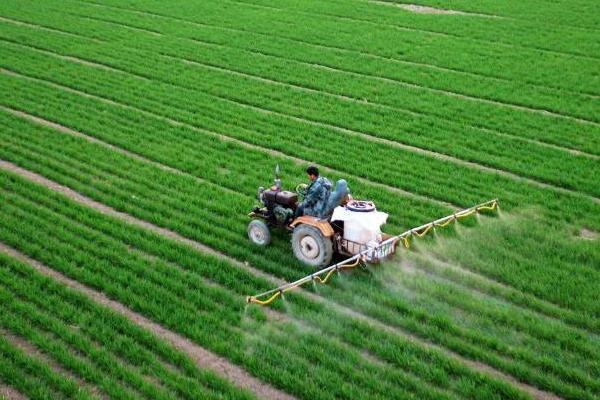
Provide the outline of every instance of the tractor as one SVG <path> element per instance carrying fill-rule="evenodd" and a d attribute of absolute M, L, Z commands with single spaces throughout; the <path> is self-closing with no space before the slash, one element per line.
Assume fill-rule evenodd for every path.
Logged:
<path fill-rule="evenodd" d="M 319 216 L 294 216 L 297 208 L 306 193 L 306 185 L 297 185 L 294 191 L 283 190 L 277 166 L 273 186 L 267 189 L 259 187 L 257 199 L 261 203 L 248 214 L 251 219 L 247 230 L 250 241 L 259 246 L 267 246 L 271 241 L 271 229 L 281 229 L 290 233 L 293 253 L 298 260 L 314 268 L 320 268 L 329 265 L 334 255 L 353 256 L 369 249 L 373 249 L 365 260 L 373 264 L 395 252 L 395 245 L 379 246 L 390 236 L 382 233 L 380 227 L 387 221 L 387 214 L 377 211 L 373 201 L 352 200 L 346 181 L 342 179 L 337 181 L 334 190 L 330 192 L 328 201 Z"/>

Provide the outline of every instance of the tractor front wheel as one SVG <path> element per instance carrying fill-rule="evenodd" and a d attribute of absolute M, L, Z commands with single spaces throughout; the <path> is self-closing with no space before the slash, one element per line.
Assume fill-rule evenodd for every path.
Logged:
<path fill-rule="evenodd" d="M 256 245 L 263 247 L 268 245 L 271 240 L 271 234 L 269 229 L 266 223 L 261 220 L 255 219 L 250 222 L 247 230 L 250 241 Z"/>
<path fill-rule="evenodd" d="M 310 266 L 315 267 L 326 267 L 331 261 L 333 253 L 333 245 L 331 239 L 325 237 L 319 229 L 310 225 L 302 224 L 294 228 L 291 241 L 294 254 L 297 259 Z"/>

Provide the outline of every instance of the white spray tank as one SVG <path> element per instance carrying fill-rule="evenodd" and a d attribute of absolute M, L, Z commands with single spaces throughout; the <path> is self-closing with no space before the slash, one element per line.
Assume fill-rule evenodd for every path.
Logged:
<path fill-rule="evenodd" d="M 335 208 L 331 218 L 331 222 L 338 221 L 344 221 L 344 239 L 364 245 L 372 245 L 381 241 L 381 226 L 386 223 L 388 214 L 376 210 L 374 203 L 367 201 L 362 201 L 352 200 L 344 206 L 340 206 Z M 356 248 L 356 254 L 359 248 Z"/>

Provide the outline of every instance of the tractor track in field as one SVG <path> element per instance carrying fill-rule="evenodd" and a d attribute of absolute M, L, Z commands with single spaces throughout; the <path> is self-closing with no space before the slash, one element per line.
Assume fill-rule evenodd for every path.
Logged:
<path fill-rule="evenodd" d="M 124 155 L 140 162 L 174 174 L 187 177 L 195 180 L 196 182 L 222 189 L 232 194 L 239 195 L 243 193 L 227 188 L 180 170 L 149 159 L 93 137 L 80 132 L 23 112 L 5 107 L 0 105 L 1 110 L 21 118 L 55 130 L 64 134 L 83 139 L 108 149 Z M 444 268 L 451 269 L 465 275 L 474 277 L 485 282 L 489 285 L 500 287 L 504 290 L 511 290 L 524 294 L 523 292 L 492 279 L 484 275 L 479 274 L 458 265 L 452 264 L 436 258 L 436 263 Z M 534 296 L 530 296 L 552 308 L 557 309 L 562 312 L 571 312 L 559 306 Z M 569 325 L 571 324 L 537 310 L 528 310 L 537 313 L 547 318 L 563 322 Z M 472 289 L 490 296 L 497 296 L 481 290 Z M 256 274 L 258 270 L 252 270 L 251 273 Z M 579 326 L 573 325 L 574 328 L 583 329 Z M 508 300 L 501 297 L 504 300 L 514 304 Z M 220 252 L 218 256 L 224 256 Z M 153 259 L 150 255 L 144 255 Z M 517 304 L 515 306 L 524 307 Z"/>
<path fill-rule="evenodd" d="M 401 85 L 412 86 L 426 90 L 447 92 L 448 96 L 465 96 L 474 100 L 479 99 L 486 102 L 506 104 L 508 106 L 527 109 L 532 107 L 500 102 L 492 99 L 480 98 L 440 89 L 427 87 L 386 77 L 348 70 L 316 63 L 312 63 L 244 48 L 207 42 L 197 39 L 181 37 L 183 39 L 204 45 L 221 47 L 249 52 L 268 57 L 291 61 L 327 70 L 356 75 L 373 79 L 388 81 Z M 302 90 L 333 96 L 344 100 L 403 112 L 416 116 L 422 116 L 440 119 L 438 116 L 424 112 L 420 112 L 338 94 L 291 84 L 208 64 L 190 60 L 186 61 L 225 72 L 237 73 L 246 76 L 292 87 Z M 531 144 L 599 161 L 600 156 L 568 146 L 560 145 L 488 128 L 469 124 L 471 128 L 498 136 Z M 397 63 L 427 67 L 450 72 L 486 78 L 499 81 L 510 82 L 507 79 L 483 75 L 426 64 L 394 59 L 335 47 L 314 44 L 294 39 L 285 39 L 295 42 L 303 43 L 314 47 L 330 49 L 366 55 L 375 58 Z M 94 66 L 91 62 L 51 52 L 31 46 L 26 46 L 36 50 L 58 56 L 83 65 Z M 600 96 L 577 92 L 575 94 L 594 99 L 600 98 Z M 565 89 L 529 84 L 529 85 L 548 89 L 566 91 Z M 179 19 L 141 12 L 134 12 L 145 15 L 156 16 L 169 19 Z M 578 118 L 554 112 L 550 112 L 557 115 L 554 117 Z M 548 111 L 539 108 L 531 110 L 547 115 Z M 201 24 L 183 20 L 191 24 L 203 26 L 220 27 L 207 24 Z M 106 69 L 121 73 L 124 72 L 105 65 Z M 132 28 L 124 23 L 111 23 L 127 28 Z M 163 56 L 185 61 L 187 60 L 183 58 L 164 55 Z M 221 28 L 223 29 L 243 32 L 247 31 L 230 28 Z M 35 24 L 26 24 L 30 27 L 37 28 Z M 140 79 L 149 80 L 148 78 L 136 75 Z M 5 22 L 12 22 L 12 20 L 4 18 Z M 24 47 L 21 43 L 10 42 Z M 79 35 L 83 38 L 92 39 L 89 37 Z M 122 9 L 132 12 L 132 10 Z M 264 34 L 254 33 L 258 35 Z"/>
<path fill-rule="evenodd" d="M 23 169 L 12 163 L 0 160 L 0 169 L 12 172 L 22 177 L 63 195 L 78 203 L 107 215 L 145 229 L 159 235 L 186 245 L 197 251 L 224 259 L 234 265 L 243 269 L 276 285 L 280 285 L 286 282 L 281 279 L 250 266 L 215 250 L 205 245 L 182 236 L 177 233 L 115 210 L 105 205 L 87 197 L 65 186 L 59 184 L 33 172 Z M 312 300 L 329 307 L 345 315 L 367 323 L 371 326 L 408 340 L 412 343 L 437 352 L 466 366 L 496 379 L 502 380 L 520 389 L 538 399 L 560 399 L 558 396 L 517 380 L 516 378 L 481 362 L 468 359 L 453 351 L 442 346 L 429 341 L 403 329 L 387 325 L 373 318 L 316 294 L 307 291 L 299 288 L 300 293 Z M 125 307 L 115 302 L 117 307 Z M 76 282 L 72 283 L 83 286 Z M 157 328 L 164 329 L 157 325 Z"/>
<path fill-rule="evenodd" d="M 5 107 L 0 105 L 0 111 L 4 111 L 18 117 L 52 129 L 71 136 L 83 139 L 126 156 L 140 162 L 177 175 L 193 179 L 200 184 L 211 186 L 228 192 L 237 195 L 245 195 L 243 193 L 224 187 L 212 182 L 164 164 L 160 163 L 88 135 L 55 123 L 26 113 L 21 111 Z M 489 285 L 498 287 L 504 290 L 515 291 L 529 296 L 551 308 L 555 308 L 561 312 L 570 312 L 570 310 L 565 309 L 558 305 L 532 295 L 527 294 L 503 283 L 499 282 L 481 274 L 472 271 L 467 268 L 441 260 L 436 257 L 435 261 L 439 266 L 456 271 L 464 275 L 473 277 L 484 282 Z M 557 321 L 558 318 L 536 310 L 528 310 Z M 560 320 L 561 321 L 575 328 L 582 329 L 582 327 Z M 476 290 L 491 296 L 497 296 L 481 290 Z M 258 270 L 253 270 L 249 272 L 256 274 Z M 513 303 L 502 297 L 505 301 Z M 223 256 L 222 252 L 217 254 Z M 515 306 L 524 307 L 517 304 Z"/>
<path fill-rule="evenodd" d="M 281 40 L 293 43 L 297 43 L 311 47 L 332 51 L 338 51 L 348 54 L 365 56 L 366 57 L 396 64 L 409 65 L 433 69 L 438 71 L 454 73 L 471 77 L 482 78 L 500 82 L 515 83 L 512 80 L 502 77 L 487 74 L 479 72 L 467 71 L 421 62 L 398 59 L 367 52 L 329 45 L 310 42 L 288 36 L 274 35 L 262 32 L 255 31 L 248 29 L 242 29 L 194 21 L 181 18 L 148 11 L 136 10 L 118 6 L 94 3 L 90 3 L 85 1 L 73 0 L 78 3 L 83 3 L 90 6 L 117 10 L 148 17 L 160 18 L 203 28 L 211 28 L 220 30 L 245 34 L 251 34 L 268 38 Z M 584 96 L 593 99 L 599 99 L 600 95 L 583 92 L 574 91 L 567 88 L 556 87 L 533 83 L 528 83 L 525 85 L 535 88 L 555 90 L 559 90 L 565 93 L 569 93 Z M 278 56 L 272 54 L 262 53 L 263 54 L 293 61 L 307 62 L 306 61 Z M 255 50 L 251 50 L 247 48 L 220 44 L 228 48 L 236 48 L 244 50 L 262 52 Z M 181 37 L 190 40 L 200 40 L 191 38 Z M 371 75 L 375 77 L 382 77 L 378 75 Z M 360 73 L 356 71 L 349 71 L 351 72 Z M 371 76 L 366 73 L 365 76 Z"/>
<path fill-rule="evenodd" d="M 151 332 L 172 345 L 189 356 L 200 369 L 208 368 L 239 387 L 255 393 L 260 398 L 293 400 L 294 397 L 278 390 L 252 376 L 239 367 L 205 349 L 186 338 L 165 328 L 128 308 L 122 304 L 109 298 L 104 294 L 88 287 L 56 271 L 8 246 L 0 243 L 0 251 L 30 265 L 39 272 L 85 295 L 95 302 L 116 312 L 142 328 Z M 36 182 L 44 185 L 50 183 L 42 177 L 42 182 Z M 49 188 L 55 190 L 56 184 Z M 30 179 L 35 177 L 26 177 Z"/>
<path fill-rule="evenodd" d="M 97 387 L 87 382 L 64 368 L 55 360 L 44 353 L 26 339 L 0 328 L 0 336 L 2 336 L 13 345 L 30 356 L 46 364 L 55 372 L 61 375 L 63 375 L 74 381 L 77 385 L 85 389 L 96 398 L 105 399 L 109 399 L 109 396 L 105 394 Z M 0 242 L 0 253 L 8 254 L 12 251 L 9 247 Z"/>
<path fill-rule="evenodd" d="M 81 15 L 76 13 L 68 12 L 69 15 L 75 16 L 80 18 L 89 20 L 102 22 L 111 25 L 123 26 L 131 30 L 152 35 L 159 37 L 164 35 L 160 32 L 143 28 L 136 27 L 129 25 L 123 25 L 103 18 Z"/>
<path fill-rule="evenodd" d="M 549 49 L 533 46 L 520 45 L 504 41 L 497 42 L 487 39 L 479 39 L 451 33 L 391 24 L 387 23 L 377 22 L 371 20 L 326 13 L 315 11 L 303 11 L 256 4 L 249 1 L 244 1 L 228 0 L 230 3 L 265 9 L 288 14 L 292 13 L 312 16 L 316 16 L 326 19 L 334 19 L 356 23 L 362 24 L 375 25 L 376 29 L 384 27 L 403 32 L 409 32 L 426 34 L 439 37 L 457 39 L 467 42 L 483 43 L 487 46 L 494 45 L 514 49 L 522 49 L 566 57 L 575 57 L 597 61 L 600 57 Z"/>
<path fill-rule="evenodd" d="M 264 108 L 212 94 L 205 94 L 229 103 L 261 113 L 275 115 L 308 125 L 326 128 L 364 139 L 369 142 L 383 144 L 413 153 L 440 160 L 473 169 L 482 171 L 492 174 L 500 175 L 512 180 L 519 181 L 545 189 L 552 190 L 572 195 L 585 197 L 595 203 L 600 205 L 600 198 L 590 194 L 539 181 L 532 178 L 523 176 L 507 171 L 491 167 L 422 148 L 372 136 L 368 134 L 339 126 L 295 116 Z M 111 105 L 115 105 L 145 113 L 172 123 L 192 129 L 213 135 L 225 140 L 229 140 L 253 149 L 258 149 L 290 159 L 303 165 L 307 161 L 280 151 L 266 148 L 229 136 L 177 121 L 165 116 L 157 114 L 93 94 L 88 93 L 39 78 L 35 78 L 0 67 L 0 73 L 7 73 L 27 79 L 45 83 L 57 88 L 81 95 L 83 92 L 88 97 L 107 102 Z M 65 57 L 53 52 L 15 43 L 18 47 L 23 47 L 52 56 Z M 157 80 L 162 84 L 186 90 L 194 90 L 161 80 Z M 141 79 L 149 79 L 143 76 L 114 68 L 120 73 L 129 75 Z M 422 196 L 395 187 L 408 196 Z M 389 185 L 378 183 L 391 189 Z M 327 168 L 331 171 L 337 171 L 332 168 Z M 353 175 L 345 173 L 349 176 Z"/>
<path fill-rule="evenodd" d="M 542 108 L 521 105 L 509 102 L 470 95 L 458 92 L 425 86 L 403 80 L 357 72 L 315 63 L 311 63 L 267 54 L 258 51 L 248 50 L 206 42 L 196 39 L 187 39 L 206 46 L 223 47 L 260 55 L 270 58 L 282 59 L 325 71 L 370 79 L 408 88 L 461 99 L 471 102 L 478 102 L 502 108 L 506 108 L 561 119 L 571 120 L 580 123 L 600 127 L 599 122 L 568 114 L 552 111 Z M 169 56 L 178 59 L 217 69 L 221 71 L 256 79 L 266 83 L 283 85 L 300 90 L 331 96 L 346 101 L 352 101 L 364 105 L 369 105 L 391 110 L 403 112 L 413 115 L 423 115 L 439 118 L 438 116 L 424 112 L 419 112 L 396 106 L 334 93 L 323 89 L 315 89 L 300 85 L 281 81 L 254 74 L 239 71 L 219 66 L 204 63 L 179 57 Z M 118 23 L 118 25 L 129 27 L 125 24 Z"/>
<path fill-rule="evenodd" d="M 64 31 L 59 29 L 53 28 L 38 24 L 35 24 L 18 20 L 17 19 L 0 16 L 0 21 L 6 23 L 13 24 L 13 25 L 29 27 L 29 28 L 42 30 L 50 32 L 57 34 L 64 35 L 72 37 L 83 38 L 93 41 L 97 43 L 101 43 L 105 42 L 104 40 L 72 33 L 73 32 Z"/>
<path fill-rule="evenodd" d="M 200 184 L 213 187 L 231 194 L 239 195 L 243 193 L 234 190 L 217 184 L 186 172 L 152 160 L 130 151 L 101 140 L 94 137 L 69 128 L 64 126 L 21 111 L 6 107 L 0 105 L 0 110 L 21 118 L 52 129 L 75 137 L 84 139 L 91 143 L 98 145 L 138 161 L 168 172 L 181 176 L 185 176 L 193 179 Z"/>
<path fill-rule="evenodd" d="M 3 384 L 1 380 L 0 381 L 0 399 L 5 400 L 28 400 L 27 396 L 24 395 L 19 392 L 15 389 L 10 386 Z"/>
<path fill-rule="evenodd" d="M 529 293 L 524 292 L 516 288 L 477 272 L 457 263 L 451 263 L 440 258 L 436 255 L 430 253 L 426 256 L 419 254 L 415 256 L 419 260 L 432 262 L 437 268 L 450 270 L 461 275 L 481 282 L 491 288 L 496 288 L 506 292 L 514 292 L 532 299 L 549 309 L 554 309 L 559 313 L 572 314 L 573 311 Z M 508 295 L 493 293 L 488 289 L 473 286 L 469 283 L 455 280 L 437 272 L 431 272 L 421 268 L 419 271 L 439 277 L 441 279 L 448 281 L 484 295 L 499 299 L 521 309 L 540 315 L 541 317 L 562 323 L 572 328 L 590 335 L 598 335 L 591 331 L 589 326 L 562 319 L 546 311 L 543 311 L 537 308 L 529 308 L 510 299 Z"/>
<path fill-rule="evenodd" d="M 390 28 L 397 31 L 412 32 L 428 34 L 432 36 L 457 39 L 468 42 L 484 43 L 488 46 L 492 45 L 510 48 L 525 49 L 529 51 L 534 51 L 556 55 L 563 57 L 575 57 L 597 61 L 600 57 L 586 55 L 558 50 L 554 50 L 533 46 L 529 46 L 511 43 L 505 41 L 497 42 L 487 39 L 479 39 L 451 33 L 391 24 L 387 23 L 376 22 L 371 20 L 325 13 L 316 11 L 305 11 L 280 8 L 272 6 L 261 5 L 248 1 L 226 0 L 231 3 L 270 10 L 288 14 L 290 13 L 303 14 L 314 16 L 318 16 L 327 19 L 336 19 L 353 23 L 359 23 L 373 25 L 379 28 L 384 27 Z"/>
<path fill-rule="evenodd" d="M 542 108 L 522 105 L 509 102 L 470 95 L 463 93 L 425 86 L 397 79 L 342 69 L 338 67 L 333 67 L 320 64 L 301 61 L 285 57 L 277 56 L 254 50 L 250 50 L 237 47 L 207 42 L 198 39 L 184 38 L 191 41 L 205 45 L 228 48 L 260 55 L 267 57 L 281 59 L 305 65 L 314 68 L 373 79 L 392 84 L 414 89 L 421 90 L 474 102 L 479 102 L 496 106 L 574 121 L 581 123 L 600 127 L 599 122 L 564 113 L 549 110 Z M 197 64 L 248 77 L 258 79 L 264 82 L 286 85 L 298 89 L 333 96 L 340 99 L 408 113 L 414 115 L 422 115 L 440 118 L 428 113 L 414 111 L 381 103 L 368 101 L 326 91 L 288 83 L 275 80 L 256 75 L 233 70 L 223 67 L 192 61 Z M 70 14 L 83 19 L 89 19 L 158 36 L 164 36 L 160 32 L 141 28 L 120 22 L 112 21 L 104 18 L 92 17 L 75 13 Z M 516 138 L 520 138 L 520 136 L 497 131 L 490 129 L 486 129 L 498 134 Z M 476 129 L 482 129 L 473 125 L 468 125 Z M 189 61 L 182 58 L 174 57 L 173 58 Z M 564 148 L 566 152 L 570 148 Z M 34 27 L 33 23 L 28 25 Z M 129 48 L 130 46 L 122 45 Z"/>
<path fill-rule="evenodd" d="M 260 146 L 232 137 L 184 123 L 162 115 L 157 114 L 109 99 L 88 93 L 52 82 L 8 70 L 0 67 L 0 72 L 13 77 L 37 82 L 61 90 L 84 97 L 90 98 L 104 103 L 113 106 L 142 113 L 142 114 L 151 116 L 174 126 L 182 126 L 199 133 L 209 135 L 223 141 L 236 144 L 244 148 L 281 158 L 291 161 L 298 165 L 304 166 L 312 162 L 293 156 L 289 155 L 280 151 Z M 369 186 L 378 188 L 398 195 L 404 197 L 410 198 L 418 201 L 430 203 L 456 211 L 461 208 L 457 205 L 438 199 L 424 195 L 414 193 L 403 189 L 378 182 L 374 182 L 364 178 L 323 165 L 313 163 L 312 164 L 318 165 L 322 171 L 330 172 L 342 176 L 348 176 L 360 183 Z M 3 106 L 3 110 L 7 110 L 17 111 Z M 27 114 L 20 110 L 19 110 L 23 114 Z"/>
<path fill-rule="evenodd" d="M 572 120 L 584 124 L 589 124 L 600 127 L 600 123 L 583 118 L 544 109 L 516 104 L 509 102 L 485 98 L 447 90 L 425 86 L 401 80 L 361 73 L 323 65 L 316 63 L 311 63 L 300 61 L 278 56 L 268 55 L 257 51 L 241 49 L 235 47 L 205 42 L 195 39 L 187 39 L 197 42 L 205 44 L 250 52 L 268 57 L 282 59 L 310 66 L 310 67 L 378 80 L 391 84 L 402 86 L 409 88 L 431 92 L 474 102 L 479 102 L 500 107 L 504 107 L 527 112 L 540 114 L 557 118 Z M 298 85 L 291 84 L 251 74 L 197 62 L 199 65 L 209 66 L 233 73 L 237 73 L 244 76 L 260 79 L 264 82 L 283 84 L 294 88 L 333 96 L 348 101 L 353 100 L 362 104 L 369 104 L 414 114 L 425 115 L 429 114 L 416 112 L 398 107 L 375 102 L 367 102 L 348 96 L 333 93 L 323 90 L 313 89 Z M 161 32 L 151 30 L 138 27 L 120 22 L 116 22 L 105 18 L 94 17 L 75 13 L 70 14 L 83 19 L 89 19 L 157 36 L 164 36 Z"/>
<path fill-rule="evenodd" d="M 425 112 L 416 111 L 386 104 L 374 102 L 367 99 L 362 99 L 332 92 L 268 78 L 259 75 L 251 74 L 219 66 L 185 58 L 181 56 L 177 57 L 161 53 L 163 57 L 221 72 L 239 76 L 273 85 L 284 86 L 308 93 L 319 94 L 364 106 L 371 106 L 420 117 L 420 116 L 442 120 L 439 116 Z M 600 160 L 600 156 L 570 147 L 558 145 L 505 132 L 471 124 L 465 124 L 470 128 L 512 140 L 524 142 L 577 156 L 585 157 L 594 160 Z M 370 75 L 341 69 L 324 65 L 291 60 L 303 64 L 310 65 L 315 68 L 342 73 L 368 77 L 376 80 L 391 81 L 402 86 L 421 88 L 434 91 L 439 91 L 434 88 L 426 88 L 422 86 L 398 81 L 390 78 Z M 210 47 L 220 47 L 237 48 L 210 43 L 195 39 L 186 39 Z M 289 59 L 260 52 L 242 49 L 242 50 L 272 58 Z M 464 97 L 461 93 L 447 92 L 447 96 Z M 371 134 L 363 133 L 366 135 L 377 139 L 382 137 Z M 480 99 L 485 102 L 496 103 L 496 100 Z M 545 110 L 537 109 L 541 114 L 548 115 Z M 399 141 L 392 140 L 397 143 L 405 144 Z M 456 124 L 454 120 L 447 121 Z M 515 108 L 522 107 L 514 104 Z M 559 118 L 557 113 L 554 117 Z M 293 117 L 287 114 L 285 116 Z M 561 115 L 566 118 L 572 118 Z M 416 147 L 407 144 L 407 146 Z"/>
<path fill-rule="evenodd" d="M 388 139 L 336 125 L 296 116 L 246 103 L 214 95 L 218 98 L 255 111 L 279 116 L 312 126 L 321 127 L 337 131 L 341 133 L 367 140 L 367 141 L 380 144 L 433 158 L 469 168 L 500 175 L 513 180 L 527 183 L 544 189 L 553 190 L 573 195 L 580 195 L 588 198 L 600 205 L 600 198 L 590 194 L 544 182 L 503 169 L 489 166 L 466 160 L 447 154 Z M 296 88 L 303 91 L 324 93 L 324 92 L 308 88 L 280 82 L 227 69 L 184 59 L 180 60 L 188 64 L 199 65 L 208 69 L 223 71 L 236 75 L 251 77 L 260 81 Z M 354 102 L 367 104 L 359 100 L 341 95 L 329 94 L 333 96 Z M 589 155 L 590 159 L 600 159 L 600 157 Z M 393 107 L 379 104 L 378 107 L 393 108 Z"/>
<path fill-rule="evenodd" d="M 61 54 L 41 48 L 36 47 L 31 45 L 26 45 L 13 41 L 9 39 L 0 38 L 0 42 L 4 41 L 20 47 L 24 47 L 43 54 L 60 59 L 66 61 L 85 66 L 92 68 L 102 69 L 102 70 L 122 75 L 125 74 L 131 74 L 121 70 L 99 62 L 95 61 L 90 61 L 77 57 Z M 150 79 L 136 74 L 135 78 L 145 81 L 151 81 Z"/>
<path fill-rule="evenodd" d="M 432 271 L 418 264 L 419 260 L 425 260 L 419 255 L 413 256 L 416 263 L 412 266 L 409 264 L 401 264 L 401 269 L 411 269 L 406 273 L 413 274 L 419 274 L 429 279 L 446 285 L 458 287 L 481 299 L 489 299 L 520 311 L 520 312 L 532 314 L 541 319 L 553 323 L 562 325 L 580 334 L 592 336 L 597 338 L 597 335 L 583 327 L 557 317 L 512 301 L 504 296 L 492 293 L 485 289 L 454 279 L 445 276 L 438 271 Z M 462 267 L 435 259 L 434 263 L 445 269 L 451 269 L 465 275 L 471 274 L 481 281 L 494 282 L 495 285 L 503 285 L 480 275 L 465 271 Z M 526 331 L 519 327 L 514 327 L 513 329 L 535 340 L 542 342 L 547 342 L 551 339 L 537 336 Z M 565 310 L 559 306 L 536 297 L 535 300 L 565 312 Z M 452 305 L 453 308 L 458 308 L 469 313 L 473 312 L 459 305 Z M 504 285 L 506 289 L 511 290 L 515 289 Z M 563 350 L 566 352 L 572 352 L 575 350 Z M 444 301 L 437 298 L 436 301 Z"/>
<path fill-rule="evenodd" d="M 416 4 L 397 3 L 393 2 L 385 1 L 367 0 L 368 3 L 376 5 L 399 8 L 404 10 L 422 14 L 434 14 L 451 15 L 480 17 L 487 18 L 512 19 L 513 18 L 496 15 L 470 12 L 448 9 L 435 8 Z"/>
<path fill-rule="evenodd" d="M 315 334 L 323 336 L 330 336 L 329 334 L 314 323 L 309 321 L 302 321 L 286 313 L 278 312 L 267 307 L 263 308 L 268 319 L 273 323 L 286 322 L 290 324 L 299 330 L 305 331 L 309 331 Z M 399 366 L 381 358 L 366 348 L 352 344 L 350 341 L 344 340 L 343 335 L 339 336 L 335 335 L 335 340 L 338 345 L 344 347 L 348 352 L 356 351 L 364 360 L 378 368 L 382 368 L 394 370 L 398 370 Z M 456 396 L 460 397 L 461 393 L 456 393 L 450 389 L 442 387 L 436 382 L 426 380 L 407 369 L 404 369 L 400 372 L 408 378 L 418 382 L 419 384 L 428 385 L 434 390 L 451 398 Z"/>

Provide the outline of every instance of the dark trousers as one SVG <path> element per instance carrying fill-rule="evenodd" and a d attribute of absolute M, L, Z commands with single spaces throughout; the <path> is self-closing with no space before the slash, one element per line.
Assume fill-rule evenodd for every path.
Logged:
<path fill-rule="evenodd" d="M 305 206 L 302 202 L 301 204 L 299 204 L 295 211 L 294 216 L 294 218 L 297 218 L 304 215 L 304 210 Z"/>

